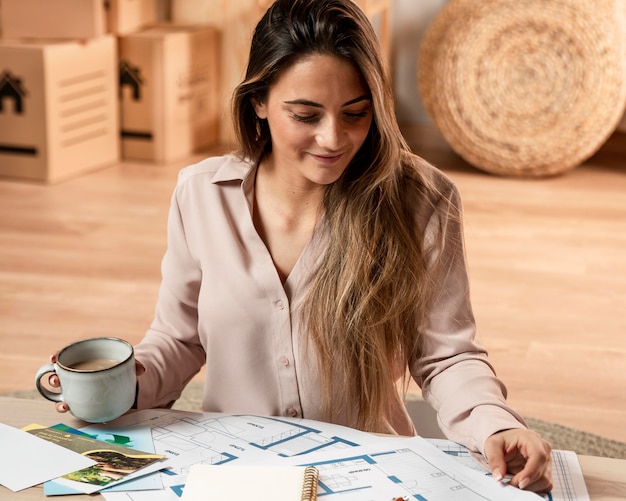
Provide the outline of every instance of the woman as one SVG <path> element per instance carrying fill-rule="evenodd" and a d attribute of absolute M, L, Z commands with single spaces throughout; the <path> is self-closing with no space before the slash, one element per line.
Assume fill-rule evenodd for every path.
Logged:
<path fill-rule="evenodd" d="M 171 406 L 188 382 L 206 363 L 203 409 L 209 411 L 295 416 L 329 421 L 370 431 L 411 435 L 416 433 L 401 400 L 410 376 L 418 382 L 427 401 L 438 411 L 440 426 L 449 438 L 485 454 L 496 479 L 512 472 L 511 484 L 540 492 L 551 489 L 550 445 L 526 427 L 521 417 L 505 405 L 505 391 L 476 339 L 464 255 L 459 194 L 451 180 L 408 150 L 396 123 L 391 86 L 372 25 L 351 0 L 276 0 L 255 28 L 245 80 L 234 91 L 233 112 L 241 149 L 238 154 L 208 159 L 182 170 L 172 200 L 168 224 L 168 247 L 162 263 L 163 278 L 153 324 L 136 349 L 136 358 L 146 371 L 138 380 L 137 407 Z"/>

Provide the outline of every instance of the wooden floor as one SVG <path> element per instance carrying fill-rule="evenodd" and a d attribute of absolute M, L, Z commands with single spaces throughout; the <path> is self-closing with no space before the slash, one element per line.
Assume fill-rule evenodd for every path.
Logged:
<path fill-rule="evenodd" d="M 450 175 L 459 185 L 465 205 L 465 228 L 473 301 L 481 340 L 487 347 L 496 370 L 509 387 L 509 402 L 524 415 L 581 429 L 626 442 L 626 208 L 626 135 L 617 134 L 589 161 L 566 175 L 548 180 L 517 180 L 491 176 L 470 167 L 444 147 L 425 147 L 423 137 L 416 134 L 412 143 L 419 153 Z M 68 342 L 84 337 L 115 335 L 137 343 L 151 321 L 160 277 L 160 261 L 165 247 L 166 215 L 178 169 L 205 154 L 165 166 L 126 162 L 50 186 L 0 179 L 0 393 L 33 388 L 34 374 L 52 352 Z"/>

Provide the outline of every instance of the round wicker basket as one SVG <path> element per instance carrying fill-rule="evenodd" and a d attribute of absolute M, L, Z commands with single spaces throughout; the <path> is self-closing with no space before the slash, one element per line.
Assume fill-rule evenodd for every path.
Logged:
<path fill-rule="evenodd" d="M 522 177 L 546 177 L 563 173 L 577 166 L 597 151 L 617 127 L 626 105 L 626 51 L 623 0 L 451 0 L 436 17 L 426 32 L 420 50 L 418 65 L 418 87 L 426 111 L 454 151 L 475 167 L 493 174 Z"/>

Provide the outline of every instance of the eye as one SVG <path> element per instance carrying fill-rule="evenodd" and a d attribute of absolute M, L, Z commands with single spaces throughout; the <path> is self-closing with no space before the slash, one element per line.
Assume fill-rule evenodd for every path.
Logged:
<path fill-rule="evenodd" d="M 318 115 L 316 114 L 304 114 L 292 113 L 291 116 L 294 120 L 305 123 L 313 123 L 318 120 Z"/>
<path fill-rule="evenodd" d="M 368 116 L 371 110 L 367 109 L 357 112 L 345 112 L 344 115 L 345 119 L 349 121 L 357 121 Z"/>

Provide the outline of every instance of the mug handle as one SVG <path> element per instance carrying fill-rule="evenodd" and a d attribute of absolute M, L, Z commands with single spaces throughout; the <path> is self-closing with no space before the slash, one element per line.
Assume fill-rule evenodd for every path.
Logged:
<path fill-rule="evenodd" d="M 51 401 L 55 402 L 59 402 L 63 401 L 61 392 L 53 392 L 48 389 L 41 384 L 41 380 L 44 375 L 51 373 L 56 373 L 55 364 L 48 364 L 41 367 L 38 371 L 35 378 L 35 384 L 38 391 L 43 397 Z"/>

